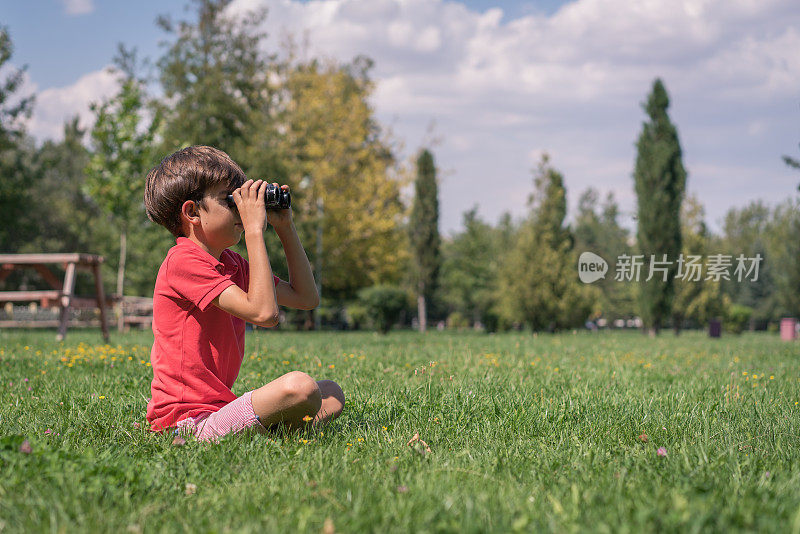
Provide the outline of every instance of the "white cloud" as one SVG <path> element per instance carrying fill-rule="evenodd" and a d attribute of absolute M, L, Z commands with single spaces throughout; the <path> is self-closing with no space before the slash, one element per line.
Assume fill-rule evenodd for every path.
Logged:
<path fill-rule="evenodd" d="M 65 12 L 69 15 L 82 15 L 91 13 L 94 11 L 95 7 L 92 0 L 61 0 L 64 6 Z"/>
<path fill-rule="evenodd" d="M 93 117 L 89 107 L 91 103 L 98 102 L 115 94 L 118 89 L 117 75 L 112 74 L 107 68 L 84 75 L 74 83 L 68 86 L 48 89 L 39 92 L 36 96 L 33 115 L 27 125 L 28 132 L 39 140 L 50 139 L 60 139 L 63 135 L 63 123 L 78 115 L 80 127 L 90 127 L 93 121 Z"/>
<path fill-rule="evenodd" d="M 404 140 L 409 156 L 420 145 L 432 120 L 444 142 L 433 149 L 442 175 L 441 202 L 443 231 L 459 227 L 462 212 L 477 203 L 483 216 L 493 221 L 506 209 L 521 215 L 532 186 L 531 171 L 543 150 L 550 153 L 552 163 L 565 174 L 569 202 L 574 207 L 581 190 L 591 185 L 604 193 L 613 191 L 625 214 L 635 211 L 633 188 L 634 143 L 644 117 L 640 106 L 656 76 L 664 78 L 672 100 L 671 112 L 682 139 L 691 190 L 701 192 L 711 225 L 729 207 L 746 203 L 754 194 L 772 202 L 795 190 L 797 178 L 779 162 L 781 153 L 796 154 L 800 67 L 800 13 L 794 0 L 576 0 L 550 15 L 534 13 L 506 21 L 498 7 L 480 13 L 452 0 L 235 0 L 229 8 L 234 15 L 267 5 L 268 45 L 273 52 L 287 32 L 301 39 L 308 32 L 311 54 L 346 60 L 363 53 L 375 59 L 376 90 L 372 98 L 379 118 Z M 84 75 L 72 85 L 39 92 L 28 130 L 39 139 L 61 137 L 63 121 L 78 113 L 83 126 L 91 125 L 89 103 L 114 94 L 117 82 L 104 70 Z M 92 12 L 92 0 L 62 0 L 69 14 Z"/>
<path fill-rule="evenodd" d="M 504 22 L 500 8 L 475 13 L 460 3 L 440 0 L 311 0 L 235 0 L 229 8 L 235 15 L 265 4 L 269 10 L 266 26 L 273 51 L 281 34 L 309 32 L 311 54 L 332 56 L 345 61 L 363 52 L 375 60 L 377 87 L 373 100 L 379 117 L 390 122 L 409 147 L 416 147 L 431 119 L 445 142 L 435 150 L 438 167 L 454 171 L 442 180 L 442 217 L 445 230 L 459 226 L 461 213 L 477 202 L 489 220 L 508 209 L 521 214 L 531 183 L 532 158 L 546 150 L 565 176 L 570 204 L 574 206 L 581 190 L 589 186 L 615 193 L 624 213 L 635 211 L 632 175 L 635 155 L 634 144 L 644 117 L 641 105 L 656 75 L 664 79 L 672 99 L 671 112 L 681 134 L 691 189 L 701 192 L 711 224 L 730 206 L 744 204 L 755 194 L 777 201 L 796 189 L 786 185 L 794 176 L 780 165 L 781 147 L 796 148 L 798 85 L 800 81 L 800 13 L 794 0 L 576 0 L 551 15 L 535 13 Z M 492 195 L 485 195 L 486 180 L 492 183 Z"/>

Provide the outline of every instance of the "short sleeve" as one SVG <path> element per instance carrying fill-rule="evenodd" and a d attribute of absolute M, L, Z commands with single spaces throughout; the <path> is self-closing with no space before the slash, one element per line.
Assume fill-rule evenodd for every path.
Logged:
<path fill-rule="evenodd" d="M 168 268 L 168 280 L 170 285 L 179 295 L 197 306 L 201 311 L 205 311 L 215 298 L 234 283 L 231 276 L 220 273 L 213 264 L 201 257 L 190 255 L 182 255 L 178 257 L 173 257 Z"/>

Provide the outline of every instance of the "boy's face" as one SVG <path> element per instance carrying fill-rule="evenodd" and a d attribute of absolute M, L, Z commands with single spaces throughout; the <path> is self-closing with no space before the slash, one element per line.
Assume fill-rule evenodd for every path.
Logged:
<path fill-rule="evenodd" d="M 202 203 L 198 208 L 203 236 L 209 248 L 220 252 L 225 249 L 238 243 L 243 232 L 243 226 L 237 212 L 229 207 L 226 198 L 230 192 L 227 186 L 221 185 L 207 190 Z"/>

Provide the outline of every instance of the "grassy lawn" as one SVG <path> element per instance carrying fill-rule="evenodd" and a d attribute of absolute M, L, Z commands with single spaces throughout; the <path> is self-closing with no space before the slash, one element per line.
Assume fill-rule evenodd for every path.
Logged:
<path fill-rule="evenodd" d="M 250 333 L 244 363 L 234 391 L 240 394 L 294 369 L 340 382 L 349 402 L 342 417 L 321 431 L 291 435 L 233 436 L 211 446 L 190 440 L 183 446 L 172 445 L 173 436 L 148 433 L 144 417 L 151 375 L 148 365 L 151 333 L 114 334 L 108 347 L 96 332 L 74 330 L 65 343 L 54 342 L 53 332 L 0 331 L 0 531 L 229 532 L 433 532 L 584 531 L 611 532 L 755 530 L 800 533 L 800 343 L 781 343 L 776 334 L 749 334 L 712 340 L 697 332 L 651 340 L 636 333 L 557 335 L 394 332 L 382 337 L 371 333 Z M 415 433 L 430 446 L 406 445 Z M 31 453 L 19 452 L 26 439 Z"/>

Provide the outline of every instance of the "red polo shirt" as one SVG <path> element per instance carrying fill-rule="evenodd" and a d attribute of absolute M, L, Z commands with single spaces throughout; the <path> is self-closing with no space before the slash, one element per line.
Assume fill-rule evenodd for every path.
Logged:
<path fill-rule="evenodd" d="M 151 398 L 147 407 L 147 419 L 155 432 L 173 426 L 180 420 L 206 412 L 218 410 L 236 398 L 231 389 L 240 369 L 244 352 L 245 321 L 232 315 L 213 305 L 212 301 L 225 289 L 234 284 L 247 292 L 249 280 L 249 264 L 241 255 L 226 249 L 218 260 L 187 238 L 178 238 L 176 246 L 170 249 L 158 272 L 153 299 L 153 330 L 155 339 L 151 353 L 151 363 L 154 375 L 151 385 Z"/>

